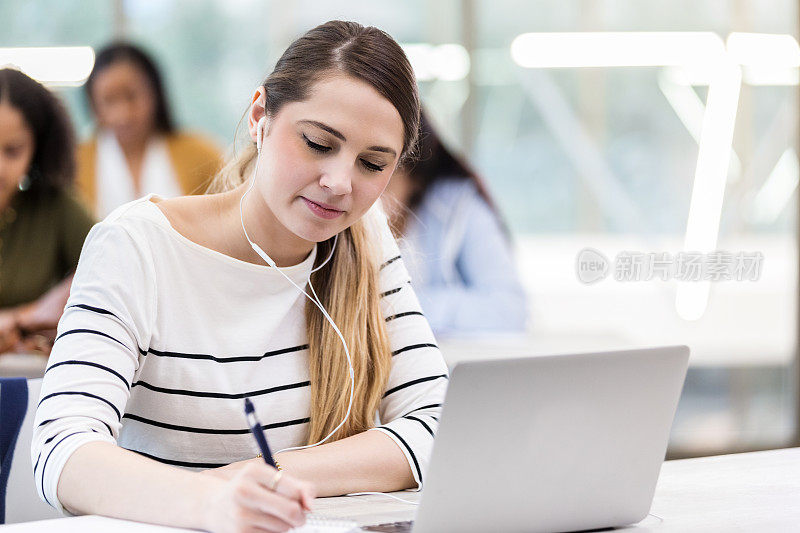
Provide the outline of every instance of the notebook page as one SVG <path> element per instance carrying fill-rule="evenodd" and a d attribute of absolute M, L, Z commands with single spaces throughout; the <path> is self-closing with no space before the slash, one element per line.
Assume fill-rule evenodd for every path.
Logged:
<path fill-rule="evenodd" d="M 344 533 L 361 531 L 356 521 L 334 518 L 330 518 L 320 515 L 312 515 L 306 516 L 306 522 L 302 527 L 290 529 L 290 533 Z"/>

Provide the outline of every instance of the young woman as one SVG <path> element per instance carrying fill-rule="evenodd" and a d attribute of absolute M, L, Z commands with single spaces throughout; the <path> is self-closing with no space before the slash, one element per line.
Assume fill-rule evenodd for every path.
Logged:
<path fill-rule="evenodd" d="M 390 214 L 392 226 L 398 236 L 405 261 L 424 311 L 436 335 L 459 335 L 489 332 L 523 332 L 527 321 L 526 297 L 515 267 L 509 237 L 498 212 L 483 182 L 475 171 L 447 148 L 423 112 L 421 117 L 419 157 L 398 169 L 386 190 L 384 206 Z"/>
<path fill-rule="evenodd" d="M 0 353 L 11 350 L 49 352 L 57 324 L 68 298 L 70 286 L 84 240 L 94 222 L 87 212 L 69 193 L 75 175 L 74 134 L 67 113 L 56 97 L 39 83 L 16 69 L 0 69 Z"/>
<path fill-rule="evenodd" d="M 411 287 L 383 213 L 373 207 L 400 161 L 407 157 L 415 144 L 419 110 L 415 79 L 402 49 L 385 32 L 353 23 L 333 21 L 314 28 L 290 46 L 253 97 L 247 120 L 252 144 L 221 173 L 213 194 L 164 200 L 152 195 L 121 207 L 94 228 L 86 243 L 44 382 L 32 449 L 36 483 L 45 501 L 74 513 L 91 513 L 217 531 L 283 530 L 302 521 L 314 495 L 337 495 L 358 491 L 390 491 L 422 485 L 447 381 L 447 370 Z M 243 415 L 243 397 L 252 398 L 273 451 L 329 439 L 319 446 L 276 453 L 281 472 L 265 465 Z M 338 328 L 333 328 L 311 299 L 315 294 Z"/>
<path fill-rule="evenodd" d="M 82 144 L 78 153 L 78 186 L 87 204 L 102 218 L 119 206 L 149 193 L 154 193 L 164 197 L 173 197 L 185 194 L 203 194 L 221 165 L 220 153 L 213 143 L 201 136 L 179 131 L 175 128 L 159 72 L 153 60 L 141 49 L 129 43 L 118 42 L 103 48 L 97 55 L 94 67 L 85 85 L 86 95 L 98 124 L 98 131 L 90 140 Z"/>

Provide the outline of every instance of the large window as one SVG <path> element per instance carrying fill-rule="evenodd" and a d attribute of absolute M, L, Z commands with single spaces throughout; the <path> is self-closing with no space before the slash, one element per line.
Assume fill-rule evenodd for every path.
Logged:
<path fill-rule="evenodd" d="M 523 339 L 505 340 L 509 353 L 686 343 L 692 348 L 691 367 L 672 434 L 671 453 L 675 456 L 790 445 L 795 433 L 795 381 L 797 325 L 797 90 L 800 49 L 797 45 L 797 3 L 791 0 L 728 0 L 513 1 L 507 0 L 288 2 L 247 0 L 46 2 L 10 0 L 0 3 L 0 19 L 14 22 L 0 34 L 0 46 L 102 45 L 117 35 L 127 37 L 151 49 L 163 67 L 170 98 L 181 126 L 210 133 L 222 146 L 229 146 L 250 94 L 289 42 L 310 27 L 335 17 L 381 26 L 404 44 L 415 64 L 425 105 L 447 139 L 466 154 L 485 178 L 512 230 L 520 270 L 531 300 L 530 330 Z M 60 88 L 83 135 L 91 133 L 91 123 L 79 88 Z M 583 258 L 604 262 L 608 269 L 603 280 L 579 277 L 580 252 Z"/>
<path fill-rule="evenodd" d="M 796 191 L 798 172 L 796 147 L 798 46 L 795 2 L 720 2 L 561 2 L 557 10 L 547 3 L 491 2 L 474 3 L 477 40 L 474 56 L 475 155 L 516 233 L 521 267 L 533 301 L 532 338 L 565 338 L 565 345 L 649 345 L 679 343 L 692 347 L 691 368 L 671 439 L 674 455 L 788 445 L 794 434 L 793 368 L 797 323 Z M 582 283 L 576 274 L 576 259 L 585 247 L 604 254 L 609 264 L 608 278 L 592 284 Z M 680 275 L 699 254 L 699 281 L 679 281 Z M 731 280 L 713 280 L 729 266 Z M 664 273 L 664 262 L 678 270 Z"/>

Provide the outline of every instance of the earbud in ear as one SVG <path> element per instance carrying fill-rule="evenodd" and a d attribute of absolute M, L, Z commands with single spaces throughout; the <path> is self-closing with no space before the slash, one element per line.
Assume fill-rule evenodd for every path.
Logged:
<path fill-rule="evenodd" d="M 263 141 L 264 131 L 267 120 L 265 115 L 259 121 L 257 125 L 257 149 L 259 153 L 261 149 Z"/>

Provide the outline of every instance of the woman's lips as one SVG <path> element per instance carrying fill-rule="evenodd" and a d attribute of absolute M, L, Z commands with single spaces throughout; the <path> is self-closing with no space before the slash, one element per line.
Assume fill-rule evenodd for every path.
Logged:
<path fill-rule="evenodd" d="M 333 219 L 343 214 L 344 211 L 329 208 L 314 202 L 304 197 L 301 197 L 310 211 L 321 218 L 328 219 Z"/>

